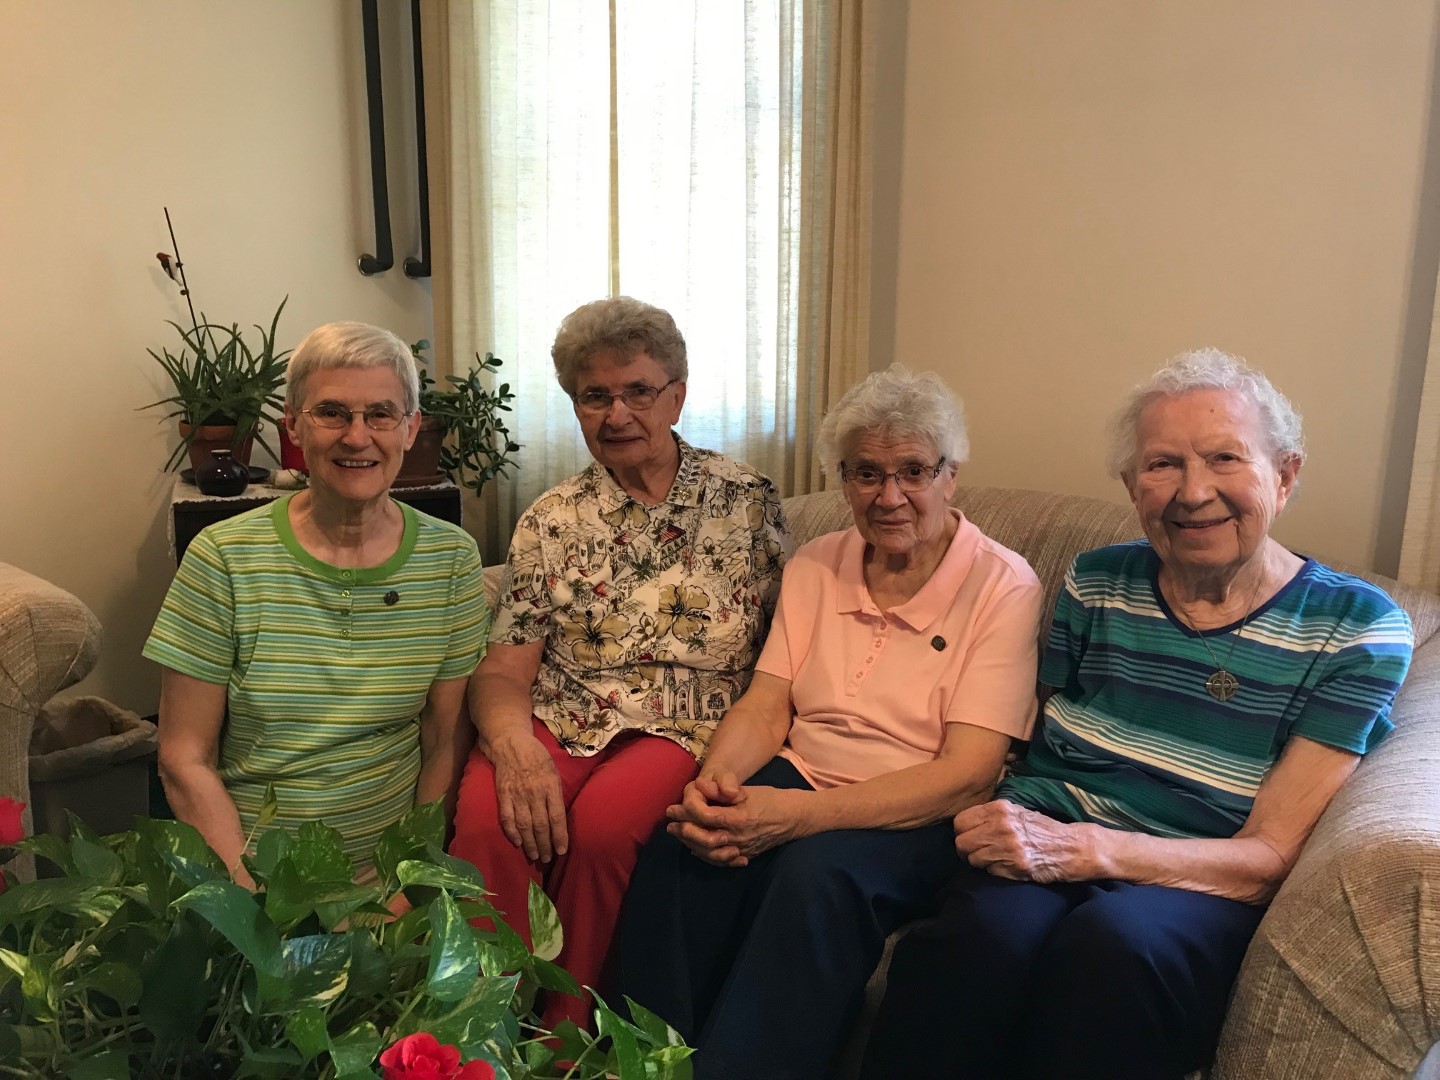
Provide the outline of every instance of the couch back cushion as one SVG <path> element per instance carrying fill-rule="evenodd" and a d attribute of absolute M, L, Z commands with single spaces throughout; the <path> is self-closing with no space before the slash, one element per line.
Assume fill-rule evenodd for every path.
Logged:
<path fill-rule="evenodd" d="M 1143 533 L 1131 507 L 1089 497 L 1027 490 L 976 486 L 958 487 L 952 502 L 986 535 L 1024 557 L 1035 571 L 1046 592 L 1038 633 L 1043 648 L 1058 593 L 1071 560 L 1083 551 L 1140 537 Z M 824 533 L 850 527 L 853 520 L 841 492 L 835 490 L 784 499 L 785 512 L 796 547 Z M 1308 553 L 1345 572 L 1353 573 L 1381 587 L 1405 609 L 1413 621 L 1417 648 L 1440 630 L 1440 599 L 1430 593 L 1365 570 L 1325 559 L 1322 553 Z"/>
<path fill-rule="evenodd" d="M 957 488 L 952 504 L 987 536 L 1024 557 L 1040 579 L 1046 593 L 1036 634 L 1044 646 L 1056 599 L 1071 560 L 1080 552 L 1142 536 L 1132 508 L 1089 497 L 1026 490 L 975 486 Z M 803 495 L 783 500 L 787 521 L 796 548 L 822 534 L 850 527 L 854 520 L 840 490 Z"/>

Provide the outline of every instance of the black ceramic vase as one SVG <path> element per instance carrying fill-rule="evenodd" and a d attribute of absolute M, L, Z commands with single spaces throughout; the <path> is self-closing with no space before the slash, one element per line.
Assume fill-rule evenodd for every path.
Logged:
<path fill-rule="evenodd" d="M 249 483 L 249 471 L 247 467 L 233 458 L 231 450 L 212 450 L 210 462 L 195 471 L 195 484 L 203 494 L 215 496 L 235 496 L 243 493 Z"/>

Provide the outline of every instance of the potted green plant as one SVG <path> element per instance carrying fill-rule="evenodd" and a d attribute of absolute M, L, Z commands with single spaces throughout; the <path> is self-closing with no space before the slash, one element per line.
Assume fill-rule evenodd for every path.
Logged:
<path fill-rule="evenodd" d="M 236 323 L 228 326 L 208 321 L 203 314 L 187 329 L 170 320 L 180 339 L 178 353 L 166 348 L 147 350 L 169 376 L 174 393 L 144 407 L 173 406 L 165 418 L 179 420 L 180 442 L 165 465 L 172 469 L 188 454 L 192 465 L 197 468 L 208 460 L 210 449 L 227 446 L 238 460 L 248 463 L 250 440 L 257 437 L 272 455 L 277 453 L 264 438 L 261 420 L 277 421 L 283 404 L 282 391 L 289 351 L 276 351 L 276 329 L 288 297 L 278 306 L 268 330 L 256 323 L 259 339 L 252 347 Z"/>
<path fill-rule="evenodd" d="M 11 885 L 0 897 L 0 1075 L 79 1080 L 185 1080 L 197 1076 L 357 1080 L 385 1075 L 469 1080 L 620 1077 L 624 1080 L 683 1080 L 690 1076 L 689 1050 L 662 1020 L 635 1006 L 630 1023 L 600 1003 L 592 1036 L 567 1023 L 554 1033 L 538 1028 L 534 1004 L 540 989 L 575 990 L 574 979 L 552 962 L 563 942 L 553 907 L 537 887 L 529 897 L 533 952 L 485 899 L 484 882 L 471 864 L 443 853 L 444 817 L 439 803 L 418 807 L 384 833 L 375 852 L 376 885 L 356 885 L 338 833 L 319 822 L 305 823 L 295 835 L 267 826 L 274 813 L 272 797 L 245 860 L 259 891 L 242 889 L 195 829 L 177 821 L 142 820 L 133 831 L 101 839 L 75 822 L 68 840 L 41 834 L 17 845 L 55 864 L 63 876 Z M 401 892 L 412 907 L 397 919 L 389 914 Z M 472 926 L 475 919 L 490 919 L 494 929 Z"/>
<path fill-rule="evenodd" d="M 509 412 L 515 396 L 508 383 L 502 383 L 493 391 L 487 390 L 481 378 L 493 378 L 504 362 L 487 351 L 483 359 L 476 353 L 476 362 L 465 375 L 448 375 L 443 385 L 433 380 L 426 367 L 424 353 L 430 343 L 424 339 L 412 344 L 420 381 L 419 405 L 423 420 L 415 443 L 407 453 L 397 483 L 415 485 L 435 482 L 441 474 L 479 494 L 490 480 L 503 475 L 516 464 L 512 456 L 521 446 L 512 440 L 501 414 Z"/>
<path fill-rule="evenodd" d="M 198 319 L 167 207 L 164 214 L 175 254 L 160 252 L 156 257 L 164 273 L 177 284 L 190 312 L 190 329 L 168 320 L 180 338 L 178 353 L 164 347 L 147 350 L 167 374 L 174 392 L 143 408 L 173 406 L 164 419 L 179 419 L 180 442 L 166 463 L 166 470 L 173 469 L 188 455 L 194 469 L 208 463 L 212 449 L 229 448 L 236 460 L 248 465 L 252 438 L 258 438 L 272 456 L 277 456 L 259 428 L 262 418 L 278 422 L 288 351 L 276 352 L 276 328 L 289 296 L 282 299 L 268 330 L 255 323 L 260 339 L 253 348 L 236 323 L 228 325 L 208 321 L 202 310 Z"/>

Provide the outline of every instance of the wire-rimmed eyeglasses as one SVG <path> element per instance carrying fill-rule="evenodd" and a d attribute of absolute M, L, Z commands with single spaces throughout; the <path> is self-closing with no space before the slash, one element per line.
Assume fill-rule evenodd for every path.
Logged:
<path fill-rule="evenodd" d="M 873 466 L 861 466 L 850 468 L 842 465 L 840 469 L 842 480 L 862 493 L 879 492 L 884 486 L 886 481 L 893 477 L 902 492 L 916 493 L 929 489 L 947 462 L 942 456 L 934 466 L 919 464 L 906 465 L 892 472 L 887 472 Z"/>
<path fill-rule="evenodd" d="M 653 407 L 658 400 L 660 394 L 680 380 L 672 379 L 661 387 L 654 387 L 644 384 L 628 387 L 616 395 L 596 389 L 577 394 L 574 399 L 577 409 L 586 412 L 596 414 L 607 412 L 616 399 L 623 401 L 626 407 L 634 411 L 646 411 Z"/>
<path fill-rule="evenodd" d="M 352 423 L 356 413 L 346 406 L 338 403 L 326 402 L 309 409 L 300 410 L 302 414 L 308 416 L 318 427 L 334 430 L 349 428 Z M 375 431 L 393 431 L 413 414 L 400 411 L 397 407 L 387 404 L 377 404 L 368 407 L 360 414 L 368 428 Z"/>

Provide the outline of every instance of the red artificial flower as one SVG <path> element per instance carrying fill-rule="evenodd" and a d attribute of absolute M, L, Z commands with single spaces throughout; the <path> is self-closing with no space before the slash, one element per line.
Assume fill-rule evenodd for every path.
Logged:
<path fill-rule="evenodd" d="M 13 845 L 19 842 L 24 836 L 21 817 L 26 804 L 9 798 L 0 797 L 0 845 Z"/>
<path fill-rule="evenodd" d="M 21 817 L 26 804 L 9 798 L 0 797 L 0 845 L 14 845 L 24 838 L 24 832 Z M 6 878 L 0 873 L 0 893 L 4 892 L 8 884 Z"/>
<path fill-rule="evenodd" d="M 454 1045 L 440 1044 L 429 1032 L 417 1032 L 396 1042 L 381 1054 L 379 1060 L 384 1070 L 384 1080 L 494 1080 L 495 1074 L 493 1067 L 479 1059 L 460 1066 L 460 1052 Z"/>

